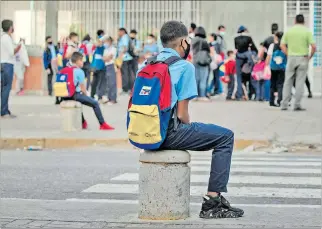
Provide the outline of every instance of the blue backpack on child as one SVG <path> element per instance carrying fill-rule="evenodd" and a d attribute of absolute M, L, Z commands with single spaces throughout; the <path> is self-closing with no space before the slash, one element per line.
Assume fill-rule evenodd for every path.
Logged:
<path fill-rule="evenodd" d="M 271 70 L 285 70 L 286 68 L 287 58 L 286 56 L 280 48 L 278 44 L 275 44 L 274 47 L 273 53 L 271 59 L 270 66 Z"/>
<path fill-rule="evenodd" d="M 127 116 L 127 128 L 129 139 L 131 144 L 141 149 L 150 150 L 158 149 L 162 144 L 166 137 L 169 121 L 175 112 L 175 108 L 171 110 L 171 94 L 172 90 L 171 77 L 169 71 L 169 66 L 182 59 L 181 57 L 173 56 L 163 61 L 157 61 L 157 55 L 147 60 L 147 65 L 140 70 L 137 75 L 129 102 Z"/>

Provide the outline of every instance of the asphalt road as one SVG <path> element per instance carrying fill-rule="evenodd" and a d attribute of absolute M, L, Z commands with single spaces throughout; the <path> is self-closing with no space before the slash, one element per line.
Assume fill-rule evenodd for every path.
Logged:
<path fill-rule="evenodd" d="M 109 226 L 113 225 L 120 226 L 141 225 L 142 221 L 137 220 L 137 176 L 139 164 L 138 160 L 139 152 L 129 148 L 125 149 L 115 148 L 85 148 L 80 149 L 53 151 L 55 150 L 31 151 L 2 151 L 1 155 L 0 176 L 1 203 L 0 208 L 0 226 L 7 227 L 55 227 L 59 226 L 70 227 L 92 227 L 91 225 Z M 231 175 L 227 197 L 230 202 L 245 210 L 245 215 L 242 219 L 209 220 L 205 221 L 197 218 L 200 208 L 202 195 L 206 190 L 209 171 L 210 153 L 199 153 L 193 152 L 191 167 L 192 171 L 191 182 L 191 216 L 188 220 L 176 222 L 161 222 L 157 225 L 170 226 L 176 224 L 191 226 L 205 227 L 211 225 L 215 227 L 293 227 L 312 227 L 321 228 L 321 155 L 310 153 L 297 153 L 269 154 L 264 152 L 234 153 Z"/>

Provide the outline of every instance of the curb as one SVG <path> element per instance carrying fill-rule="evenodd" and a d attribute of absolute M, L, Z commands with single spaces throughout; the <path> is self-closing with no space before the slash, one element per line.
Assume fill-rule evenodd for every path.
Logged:
<path fill-rule="evenodd" d="M 102 146 L 130 145 L 127 138 L 111 139 L 95 139 L 73 138 L 0 138 L 0 149 L 22 149 L 30 147 L 44 149 L 44 148 L 51 149 L 76 148 L 79 147 Z M 253 140 L 235 139 L 234 150 L 242 150 L 253 145 L 262 145 L 266 146 L 270 145 L 269 140 Z"/>

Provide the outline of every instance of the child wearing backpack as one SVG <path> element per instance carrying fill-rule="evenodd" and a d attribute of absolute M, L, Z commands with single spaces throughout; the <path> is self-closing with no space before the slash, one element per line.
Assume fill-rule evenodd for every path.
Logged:
<path fill-rule="evenodd" d="M 70 60 L 71 64 L 60 71 L 57 75 L 56 83 L 54 85 L 55 96 L 62 97 L 63 100 L 74 100 L 79 102 L 84 105 L 92 107 L 100 125 L 100 130 L 113 130 L 114 128 L 107 124 L 104 119 L 99 105 L 97 101 L 87 95 L 85 80 L 85 75 L 83 69 L 82 71 L 83 65 L 83 55 L 79 52 L 74 52 L 71 56 Z M 87 129 L 87 124 L 82 112 L 82 125 L 83 129 Z"/>
<path fill-rule="evenodd" d="M 183 150 L 204 151 L 213 150 L 212 155 L 211 171 L 207 193 L 204 197 L 199 217 L 207 219 L 213 218 L 235 218 L 240 217 L 244 214 L 243 210 L 232 207 L 226 199 L 222 196 L 221 192 L 227 192 L 227 186 L 234 143 L 234 133 L 230 130 L 213 124 L 209 124 L 190 122 L 190 118 L 188 110 L 189 101 L 198 96 L 195 78 L 195 69 L 192 63 L 186 61 L 190 51 L 190 42 L 187 29 L 183 23 L 176 21 L 168 21 L 162 27 L 160 32 L 161 36 L 161 40 L 164 47 L 158 55 L 146 61 L 146 65 L 138 71 L 134 85 L 132 95 L 129 102 L 127 116 L 127 127 L 129 139 L 132 144 L 140 149 L 149 150 Z"/>
<path fill-rule="evenodd" d="M 270 95 L 270 100 L 269 105 L 272 106 L 279 107 L 281 103 L 282 99 L 282 95 L 283 87 L 285 76 L 285 71 L 286 67 L 287 59 L 286 55 L 283 53 L 280 47 L 280 42 L 283 36 L 283 32 L 276 32 L 274 36 L 274 43 L 272 43 L 269 47 L 267 54 L 266 63 L 270 65 L 271 73 Z M 277 104 L 275 104 L 275 98 L 274 94 L 277 90 L 278 94 Z"/>

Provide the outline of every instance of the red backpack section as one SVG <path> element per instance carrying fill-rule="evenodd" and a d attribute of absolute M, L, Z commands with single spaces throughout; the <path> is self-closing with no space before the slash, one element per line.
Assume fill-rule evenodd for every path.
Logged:
<path fill-rule="evenodd" d="M 74 83 L 74 70 L 76 67 L 72 66 L 74 67 L 66 67 L 61 70 L 56 76 L 56 81 L 54 85 L 54 90 L 55 96 L 60 97 L 73 97 L 76 92 L 76 87 Z"/>

